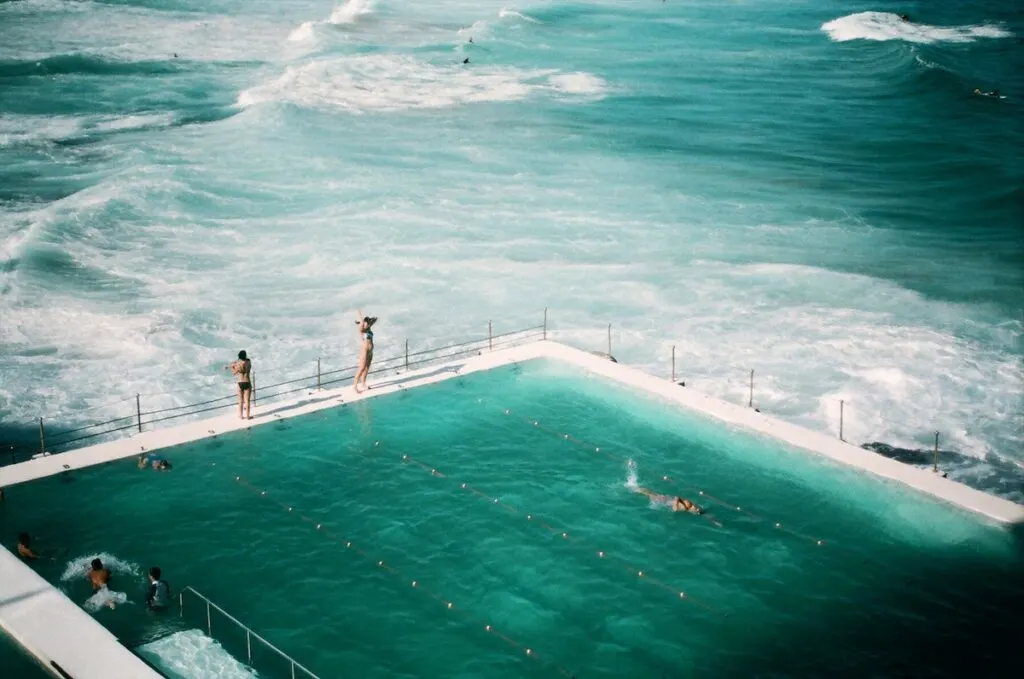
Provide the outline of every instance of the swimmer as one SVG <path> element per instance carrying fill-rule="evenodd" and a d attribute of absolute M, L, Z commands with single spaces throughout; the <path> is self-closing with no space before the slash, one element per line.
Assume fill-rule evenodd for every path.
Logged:
<path fill-rule="evenodd" d="M 980 88 L 976 88 L 973 93 L 976 95 L 981 96 L 1000 98 L 1001 96 L 999 89 L 987 92 L 983 92 Z"/>
<path fill-rule="evenodd" d="M 149 454 L 139 456 L 137 465 L 140 470 L 151 466 L 154 469 L 158 471 L 166 471 L 172 469 L 172 465 L 164 458 L 160 457 L 154 453 L 147 453 Z"/>
<path fill-rule="evenodd" d="M 170 598 L 170 589 L 168 583 L 161 579 L 161 570 L 158 566 L 150 568 L 148 576 L 150 584 L 146 599 L 147 609 L 162 608 L 166 606 Z"/>
<path fill-rule="evenodd" d="M 374 339 L 372 327 L 378 319 L 376 317 L 362 316 L 360 311 L 356 316 L 360 318 L 356 322 L 361 337 L 360 356 L 360 366 L 356 374 L 354 382 L 354 387 L 357 393 L 361 393 L 360 384 L 367 390 L 366 381 L 373 357 L 374 343 Z"/>
<path fill-rule="evenodd" d="M 909 22 L 910 18 L 908 14 L 902 14 L 898 16 L 900 17 L 900 19 L 905 22 Z"/>
<path fill-rule="evenodd" d="M 674 497 L 655 493 L 649 489 L 641 487 L 636 487 L 633 491 L 643 494 L 648 497 L 654 502 L 671 506 L 673 511 L 684 511 L 698 515 L 703 514 L 704 510 L 693 503 L 689 500 L 676 496 Z"/>
<path fill-rule="evenodd" d="M 252 392 L 250 376 L 251 372 L 251 360 L 247 358 L 246 351 L 242 350 L 238 354 L 238 360 L 225 366 L 225 369 L 230 369 L 237 379 L 239 414 L 239 419 L 252 419 L 251 412 L 251 396 Z M 243 408 L 245 416 L 243 418 Z"/>
<path fill-rule="evenodd" d="M 19 533 L 18 542 L 18 554 L 24 559 L 28 560 L 40 558 L 38 554 L 33 551 L 30 546 L 31 540 L 30 535 L 25 532 Z"/>
<path fill-rule="evenodd" d="M 91 568 L 88 572 L 87 575 L 93 587 L 96 591 L 107 587 L 111 575 L 109 569 L 103 566 L 101 560 L 97 558 L 91 562 Z"/>

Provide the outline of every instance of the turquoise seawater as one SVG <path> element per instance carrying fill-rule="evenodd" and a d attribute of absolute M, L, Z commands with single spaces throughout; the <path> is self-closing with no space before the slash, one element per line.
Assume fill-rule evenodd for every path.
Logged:
<path fill-rule="evenodd" d="M 190 584 L 322 676 L 398 677 L 639 676 L 993 676 L 1016 660 L 1017 616 L 1024 602 L 1024 552 L 1019 534 L 901 487 L 677 409 L 559 365 L 535 362 L 311 414 L 164 451 L 175 467 L 170 472 L 138 471 L 132 459 L 12 488 L 0 514 L 4 535 L 27 529 L 59 560 L 41 563 L 38 571 L 78 602 L 91 595 L 81 568 L 98 553 L 114 568 L 113 588 L 140 602 L 145 568 L 159 564 L 175 591 Z M 133 648 L 177 629 L 206 629 L 204 610 L 187 598 L 185 617 L 147 615 L 134 603 L 94 613 L 97 619 Z M 671 513 L 626 488 L 630 458 L 641 485 L 698 500 L 709 511 L 703 516 Z M 214 637 L 244 658 L 244 637 L 213 614 Z M 264 655 L 256 667 L 270 677 L 286 675 Z"/>
<path fill-rule="evenodd" d="M 1024 501 L 1022 371 L 1024 70 L 1021 57 L 1024 16 L 1014 2 L 629 0 L 578 2 L 355 0 L 17 0 L 0 4 L 0 441 L 32 437 L 40 415 L 55 429 L 126 414 L 137 392 L 151 408 L 195 401 L 223 379 L 221 364 L 245 347 L 261 369 L 309 373 L 318 356 L 338 366 L 353 361 L 352 311 L 361 307 L 379 316 L 378 351 L 393 355 L 408 337 L 413 349 L 484 334 L 487 318 L 511 327 L 537 324 L 546 305 L 557 338 L 601 350 L 610 321 L 616 358 L 667 376 L 674 344 L 680 376 L 692 387 L 739 402 L 754 368 L 761 409 L 823 431 L 838 432 L 841 399 L 847 438 L 916 450 L 933 446 L 935 431 L 954 478 Z M 1001 90 L 1006 99 L 973 96 L 974 88 Z"/>

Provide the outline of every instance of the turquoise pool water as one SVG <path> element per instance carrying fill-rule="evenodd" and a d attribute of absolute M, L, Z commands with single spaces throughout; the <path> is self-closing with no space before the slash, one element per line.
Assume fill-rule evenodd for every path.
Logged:
<path fill-rule="evenodd" d="M 510 677 L 564 673 L 580 677 L 719 676 L 948 676 L 1005 665 L 1013 658 L 1017 616 L 1024 603 L 1024 551 L 1016 533 L 903 488 L 670 406 L 560 365 L 539 361 L 326 411 L 168 450 L 172 472 L 139 471 L 130 460 L 12 488 L 0 517 L 5 537 L 27 529 L 62 558 L 39 566 L 41 574 L 83 603 L 91 592 L 70 562 L 103 552 L 116 558 L 114 588 L 141 602 L 145 567 L 160 565 L 175 591 L 190 584 L 323 677 Z M 132 647 L 182 628 L 206 627 L 199 609 L 189 606 L 183 622 L 126 605 L 94 615 Z M 691 496 L 709 509 L 704 517 L 664 512 L 625 487 L 628 458 L 635 461 L 639 482 L 659 492 Z M 244 653 L 244 638 L 214 617 L 214 636 L 235 653 Z M 285 668 L 266 662 L 260 674 L 274 676 Z"/>

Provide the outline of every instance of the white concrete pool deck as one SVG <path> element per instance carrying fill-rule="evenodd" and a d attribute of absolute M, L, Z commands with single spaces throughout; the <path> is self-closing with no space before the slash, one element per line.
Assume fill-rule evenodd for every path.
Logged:
<path fill-rule="evenodd" d="M 296 399 L 263 405 L 256 401 L 253 420 L 241 420 L 234 413 L 142 433 L 121 439 L 0 468 L 0 488 L 137 455 L 391 393 L 520 362 L 541 358 L 564 362 L 638 390 L 649 392 L 687 409 L 776 438 L 791 445 L 901 483 L 942 500 L 1005 523 L 1024 523 L 1024 506 L 984 493 L 923 469 L 909 466 L 840 440 L 747 408 L 711 397 L 594 354 L 547 339 L 403 373 L 377 376 L 370 390 L 358 395 L 350 386 L 324 391 L 313 390 Z M 74 679 L 158 676 L 89 616 L 6 550 L 0 550 L 0 626 L 42 661 L 55 658 Z"/>

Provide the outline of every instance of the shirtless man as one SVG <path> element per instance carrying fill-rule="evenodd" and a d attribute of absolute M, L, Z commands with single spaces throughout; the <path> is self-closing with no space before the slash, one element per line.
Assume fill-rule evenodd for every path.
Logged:
<path fill-rule="evenodd" d="M 18 555 L 25 559 L 38 559 L 39 555 L 32 550 L 30 546 L 31 539 L 28 533 L 22 533 L 19 535 L 18 542 Z"/>
<path fill-rule="evenodd" d="M 649 497 L 652 501 L 669 505 L 673 511 L 684 511 L 698 515 L 703 514 L 703 509 L 699 507 L 687 499 L 681 498 L 677 496 L 674 497 L 655 493 L 649 489 L 641 487 L 636 487 L 635 491 Z"/>
<path fill-rule="evenodd" d="M 247 353 L 243 350 L 238 352 L 238 360 L 224 367 L 230 369 L 236 377 L 238 391 L 239 419 L 252 419 L 250 408 L 250 402 L 252 391 L 252 387 L 250 379 L 251 369 L 251 360 L 247 358 Z"/>
<path fill-rule="evenodd" d="M 90 580 L 95 592 L 108 586 L 110 578 L 110 570 L 104 567 L 100 559 L 94 559 L 91 564 L 91 570 L 86 574 Z"/>

